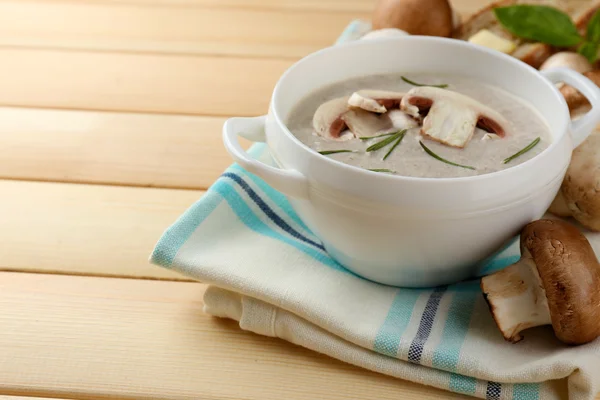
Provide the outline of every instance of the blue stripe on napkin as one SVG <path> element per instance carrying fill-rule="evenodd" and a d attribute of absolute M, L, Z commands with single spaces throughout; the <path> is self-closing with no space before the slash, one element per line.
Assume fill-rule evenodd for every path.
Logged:
<path fill-rule="evenodd" d="M 246 193 L 255 204 L 278 226 L 283 230 L 295 238 L 304 242 L 320 250 L 325 251 L 325 249 L 322 244 L 316 242 L 304 236 L 288 224 L 267 205 L 257 194 L 240 176 L 230 172 L 226 172 L 221 177 L 229 178 L 236 182 Z"/>
<path fill-rule="evenodd" d="M 538 400 L 540 395 L 540 385 L 533 383 L 531 384 L 515 384 L 513 387 L 513 400 Z"/>
<path fill-rule="evenodd" d="M 408 361 L 415 363 L 420 363 L 425 344 L 430 334 L 437 311 L 442 297 L 448 288 L 444 286 L 435 289 L 430 296 L 428 300 L 421 318 L 417 333 L 410 346 L 408 354 Z"/>
<path fill-rule="evenodd" d="M 399 289 L 390 308 L 385 320 L 378 332 L 375 339 L 373 350 L 379 353 L 390 356 L 396 357 L 400 346 L 402 336 L 410 321 L 414 306 L 422 291 L 411 289 Z"/>
<path fill-rule="evenodd" d="M 176 255 L 179 250 L 205 218 L 209 216 L 221 202 L 223 198 L 217 194 L 208 192 L 202 199 L 202 201 L 197 202 L 188 209 L 171 227 L 166 230 L 150 257 L 150 261 L 155 264 L 167 268 L 171 266 Z"/>
<path fill-rule="evenodd" d="M 453 288 L 453 297 L 444 328 L 441 341 L 434 353 L 432 367 L 442 369 L 448 371 L 455 372 L 460 358 L 460 352 L 468 331 L 476 299 L 481 296 L 479 281 L 457 284 Z"/>

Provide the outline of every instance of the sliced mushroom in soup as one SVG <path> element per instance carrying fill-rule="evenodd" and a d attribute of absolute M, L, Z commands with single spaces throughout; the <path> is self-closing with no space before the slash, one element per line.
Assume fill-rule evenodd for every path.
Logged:
<path fill-rule="evenodd" d="M 295 105 L 286 119 L 287 126 L 299 140 L 312 149 L 340 162 L 370 170 L 389 170 L 398 175 L 416 177 L 439 178 L 464 177 L 491 173 L 515 166 L 540 154 L 551 142 L 550 128 L 536 109 L 527 102 L 500 88 L 468 77 L 419 73 L 415 74 L 372 75 L 342 81 L 311 92 Z M 419 82 L 420 86 L 413 86 L 408 82 Z M 405 81 L 402 76 L 411 78 Z"/>

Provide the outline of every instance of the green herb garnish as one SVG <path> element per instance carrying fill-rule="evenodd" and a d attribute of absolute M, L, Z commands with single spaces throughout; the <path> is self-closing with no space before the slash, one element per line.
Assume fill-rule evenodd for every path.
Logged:
<path fill-rule="evenodd" d="M 394 173 L 396 172 L 388 169 L 369 169 L 369 171 L 383 173 Z"/>
<path fill-rule="evenodd" d="M 355 151 L 349 150 L 329 150 L 327 151 L 319 151 L 319 154 L 323 155 L 327 155 L 341 153 L 351 153 Z"/>
<path fill-rule="evenodd" d="M 448 84 L 442 84 L 434 85 L 424 84 L 418 83 L 407 78 L 403 76 L 400 78 L 405 82 L 414 86 L 422 87 L 425 86 L 441 88 L 447 88 L 448 86 Z"/>
<path fill-rule="evenodd" d="M 552 46 L 565 48 L 578 46 L 578 52 L 586 57 L 592 63 L 597 59 L 600 46 L 600 10 L 595 13 L 588 23 L 585 37 L 581 36 L 569 15 L 554 7 L 542 5 L 522 4 L 495 8 L 494 13 L 501 25 L 517 37 L 547 44 Z"/>
<path fill-rule="evenodd" d="M 509 31 L 515 35 L 522 38 L 540 42 L 559 47 L 570 47 L 579 44 L 582 39 L 575 25 L 569 16 L 556 8 L 550 6 L 521 4 L 512 6 L 495 8 L 494 13 L 501 24 Z"/>
<path fill-rule="evenodd" d="M 392 143 L 396 140 L 402 135 L 406 132 L 406 130 L 402 130 L 391 134 L 393 135 L 389 137 L 368 147 L 366 151 L 369 152 L 375 151 L 380 149 Z"/>
<path fill-rule="evenodd" d="M 584 56 L 592 63 L 596 61 L 599 53 L 600 47 L 600 8 L 592 17 L 588 23 L 587 27 L 586 36 L 584 43 L 578 48 L 578 52 Z"/>
<path fill-rule="evenodd" d="M 398 132 L 394 132 L 390 133 L 387 133 L 373 136 L 365 137 L 360 137 L 359 139 L 364 141 L 376 138 L 389 136 L 392 135 L 396 134 Z"/>
<path fill-rule="evenodd" d="M 432 151 L 421 141 L 419 141 L 419 142 L 421 146 L 427 154 L 428 154 L 434 158 L 447 164 L 459 167 L 468 169 L 475 170 L 475 168 L 471 166 L 462 165 L 460 164 L 454 163 L 439 156 Z"/>
<path fill-rule="evenodd" d="M 600 49 L 600 43 L 595 43 L 587 41 L 586 40 L 578 49 L 578 53 L 579 53 L 588 59 L 590 62 L 594 62 L 597 56 Z"/>
<path fill-rule="evenodd" d="M 511 161 L 527 152 L 537 145 L 540 141 L 540 137 L 538 137 L 534 140 L 527 146 L 518 152 L 504 160 L 503 163 L 506 164 Z"/>
<path fill-rule="evenodd" d="M 387 158 L 401 142 L 405 135 L 406 130 L 404 130 L 400 132 L 400 135 L 397 140 L 387 153 L 385 155 L 382 160 L 386 160 Z"/>

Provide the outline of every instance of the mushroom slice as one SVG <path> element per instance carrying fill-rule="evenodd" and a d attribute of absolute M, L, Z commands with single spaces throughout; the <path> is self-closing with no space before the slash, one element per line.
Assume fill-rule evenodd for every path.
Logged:
<path fill-rule="evenodd" d="M 368 111 L 378 113 L 384 113 L 391 109 L 399 108 L 401 100 L 405 93 L 379 90 L 362 90 L 353 93 L 348 100 L 348 104 L 350 108 L 359 108 Z"/>
<path fill-rule="evenodd" d="M 517 263 L 481 279 L 481 288 L 497 325 L 506 340 L 516 343 L 522 339 L 521 331 L 534 327 L 551 324 L 557 338 L 567 344 L 575 345 L 588 343 L 600 336 L 600 291 L 600 265 L 590 244 L 584 235 L 574 226 L 561 220 L 546 220 L 533 221 L 525 227 L 520 236 L 521 258 Z"/>
<path fill-rule="evenodd" d="M 354 109 L 347 112 L 341 117 L 352 133 L 357 137 L 367 137 L 392 132 L 396 130 L 391 120 L 387 114 L 376 114 L 360 109 Z"/>
<path fill-rule="evenodd" d="M 348 111 L 348 96 L 345 97 L 335 98 L 324 103 L 317 109 L 313 117 L 313 129 L 318 135 L 331 140 L 346 140 L 348 135 L 341 135 L 348 128 L 341 116 Z"/>
<path fill-rule="evenodd" d="M 403 98 L 401 102 L 401 109 L 415 118 L 425 115 L 421 133 L 431 139 L 454 147 L 463 148 L 472 137 L 476 126 L 488 132 L 504 137 L 510 126 L 509 121 L 496 111 L 467 96 L 449 90 L 432 87 L 418 87 L 410 90 Z"/>
<path fill-rule="evenodd" d="M 419 126 L 419 122 L 404 112 L 400 110 L 395 109 L 388 112 L 387 115 L 391 121 L 393 126 L 397 130 L 408 129 L 415 128 Z"/>

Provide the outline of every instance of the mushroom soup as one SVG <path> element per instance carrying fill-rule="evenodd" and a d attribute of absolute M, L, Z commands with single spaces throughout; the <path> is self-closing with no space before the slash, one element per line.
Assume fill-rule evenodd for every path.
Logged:
<path fill-rule="evenodd" d="M 427 74 L 375 75 L 352 79 L 330 85 L 313 92 L 300 101 L 290 113 L 286 125 L 301 142 L 324 155 L 344 163 L 378 172 L 407 176 L 439 178 L 481 175 L 509 168 L 531 159 L 548 147 L 551 141 L 550 129 L 537 110 L 523 100 L 497 87 L 465 77 Z"/>

